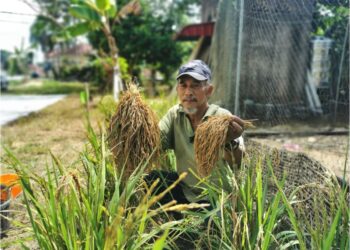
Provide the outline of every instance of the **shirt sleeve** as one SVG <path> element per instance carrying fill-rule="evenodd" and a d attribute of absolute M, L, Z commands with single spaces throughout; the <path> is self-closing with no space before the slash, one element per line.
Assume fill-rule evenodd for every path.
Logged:
<path fill-rule="evenodd" d="M 174 116 L 172 108 L 171 110 L 169 110 L 167 114 L 161 119 L 159 123 L 159 127 L 161 132 L 161 138 L 162 150 L 173 149 L 174 149 Z"/>

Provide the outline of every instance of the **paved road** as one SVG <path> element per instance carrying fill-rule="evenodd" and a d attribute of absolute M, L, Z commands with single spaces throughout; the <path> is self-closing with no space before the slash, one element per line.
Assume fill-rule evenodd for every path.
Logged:
<path fill-rule="evenodd" d="M 64 98 L 66 95 L 2 95 L 0 98 L 0 126 L 1 126 L 20 117 L 25 116 L 32 112 L 38 111 Z"/>

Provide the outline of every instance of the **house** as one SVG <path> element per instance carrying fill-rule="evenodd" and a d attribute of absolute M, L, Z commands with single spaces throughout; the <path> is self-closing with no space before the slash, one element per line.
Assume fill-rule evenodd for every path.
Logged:
<path fill-rule="evenodd" d="M 198 41 L 196 46 L 191 56 L 192 59 L 200 59 L 207 62 L 209 61 L 209 57 L 210 47 L 214 30 L 215 23 L 217 14 L 217 9 L 219 0 L 202 0 L 201 11 L 201 23 L 195 24 L 191 24 L 184 27 L 182 29 L 177 35 L 176 33 L 175 39 L 179 41 Z"/>
<path fill-rule="evenodd" d="M 63 67 L 80 65 L 80 66 L 84 65 L 89 62 L 89 55 L 93 55 L 93 49 L 91 45 L 87 43 L 80 43 L 68 47 L 64 47 L 60 45 L 56 46 L 53 51 L 52 51 L 46 55 L 46 59 L 49 64 L 57 71 L 58 71 Z"/>

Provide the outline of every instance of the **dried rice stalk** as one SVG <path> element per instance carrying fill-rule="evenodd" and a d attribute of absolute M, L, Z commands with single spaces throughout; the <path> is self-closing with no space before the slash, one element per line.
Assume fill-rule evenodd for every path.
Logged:
<path fill-rule="evenodd" d="M 207 121 L 202 123 L 198 126 L 196 130 L 194 143 L 195 155 L 197 166 L 198 171 L 201 176 L 208 176 L 211 172 L 215 166 L 219 158 L 220 151 L 225 144 L 228 129 L 232 120 L 232 115 L 221 115 L 219 116 L 215 116 L 209 117 Z M 248 121 L 244 121 L 244 128 L 254 127 L 251 121 L 247 120 Z"/>
<path fill-rule="evenodd" d="M 129 177 L 132 172 L 142 163 L 145 163 L 149 158 L 149 166 L 159 157 L 160 139 L 160 131 L 158 125 L 158 120 L 156 114 L 143 101 L 135 85 L 131 84 L 128 90 L 123 95 L 119 102 L 117 109 L 111 121 L 109 129 L 108 142 L 115 159 L 117 166 L 121 172 L 124 166 L 124 173 L 123 177 Z"/>

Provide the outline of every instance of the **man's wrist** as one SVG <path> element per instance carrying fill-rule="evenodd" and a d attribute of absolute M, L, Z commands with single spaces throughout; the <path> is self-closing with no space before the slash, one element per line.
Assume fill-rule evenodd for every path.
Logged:
<path fill-rule="evenodd" d="M 240 142 L 238 138 L 236 139 L 234 139 L 225 144 L 225 148 L 226 150 L 230 150 L 230 151 L 238 149 L 240 145 Z"/>

